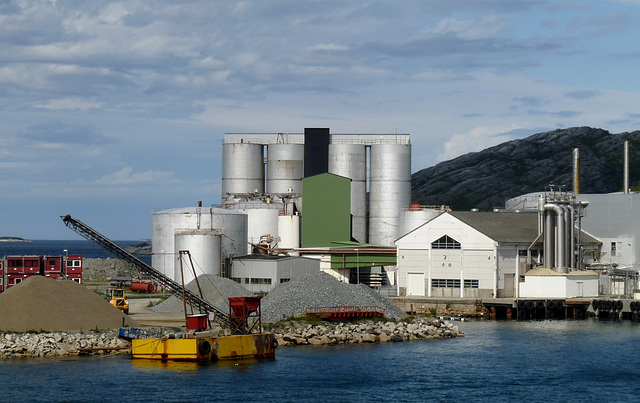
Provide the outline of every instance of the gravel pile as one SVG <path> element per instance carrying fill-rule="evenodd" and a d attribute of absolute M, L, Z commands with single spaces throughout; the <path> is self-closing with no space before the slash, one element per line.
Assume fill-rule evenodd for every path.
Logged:
<path fill-rule="evenodd" d="M 111 258 L 102 259 L 96 258 L 83 258 L 83 281 L 108 281 L 113 277 L 120 273 L 136 278 L 140 275 L 140 271 L 132 265 L 121 259 Z"/>
<path fill-rule="evenodd" d="M 384 297 L 379 295 L 371 288 L 363 284 L 355 285 L 341 282 L 334 277 L 324 272 L 303 276 L 277 286 L 261 300 L 262 320 L 266 322 L 275 322 L 286 317 L 293 317 L 297 315 L 304 315 L 306 307 L 362 306 L 374 306 L 384 308 L 386 318 L 400 319 L 407 316 L 404 312 Z"/>
<path fill-rule="evenodd" d="M 76 282 L 69 280 L 57 280 L 46 278 L 42 276 L 31 276 L 18 285 L 11 288 L 0 294 L 0 331 L 9 332 L 44 331 L 75 331 L 95 329 L 115 329 L 125 325 L 135 327 L 139 325 L 103 298 Z"/>
<path fill-rule="evenodd" d="M 225 313 L 229 312 L 229 305 L 228 298 L 235 297 L 247 297 L 255 295 L 238 283 L 230 279 L 220 277 L 213 275 L 200 275 L 198 278 L 204 299 Z M 180 313 L 184 312 L 184 305 L 183 300 L 172 295 L 171 297 L 150 309 L 156 312 L 163 313 Z M 200 295 L 195 279 L 186 285 L 186 288 L 196 295 Z"/>

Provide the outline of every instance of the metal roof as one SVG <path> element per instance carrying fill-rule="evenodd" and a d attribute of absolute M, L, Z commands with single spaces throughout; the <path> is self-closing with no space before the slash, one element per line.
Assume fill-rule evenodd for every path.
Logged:
<path fill-rule="evenodd" d="M 480 232 L 494 240 L 503 243 L 532 243 L 538 236 L 538 216 L 537 212 L 490 212 L 452 211 L 448 213 Z M 581 244 L 601 244 L 601 241 L 595 238 L 582 230 Z M 542 238 L 538 241 L 542 244 Z"/>
<path fill-rule="evenodd" d="M 532 243 L 538 236 L 538 217 L 537 212 L 533 213 L 525 212 L 516 213 L 508 212 L 491 212 L 453 211 L 448 213 L 487 236 L 496 241 L 503 243 Z"/>

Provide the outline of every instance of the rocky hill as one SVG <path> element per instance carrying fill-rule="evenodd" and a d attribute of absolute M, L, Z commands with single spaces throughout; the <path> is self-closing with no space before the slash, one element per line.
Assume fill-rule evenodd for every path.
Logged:
<path fill-rule="evenodd" d="M 630 169 L 630 186 L 636 186 L 640 180 L 640 131 L 612 134 L 605 130 L 587 127 L 575 127 L 535 134 L 527 138 L 510 141 L 478 152 L 470 153 L 419 171 L 412 175 L 412 201 L 425 205 L 447 205 L 456 210 L 467 210 L 473 208 L 484 210 L 504 207 L 505 200 L 522 194 L 544 190 L 547 184 L 566 185 L 567 190 L 572 190 L 573 148 L 580 148 L 580 193 L 605 193 L 621 191 L 623 187 L 623 142 L 629 139 Z"/>

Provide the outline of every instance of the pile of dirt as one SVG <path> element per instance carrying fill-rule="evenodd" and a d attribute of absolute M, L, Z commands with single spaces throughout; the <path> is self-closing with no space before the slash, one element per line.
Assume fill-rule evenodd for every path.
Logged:
<path fill-rule="evenodd" d="M 139 325 L 103 298 L 76 282 L 69 280 L 57 280 L 46 278 L 42 276 L 33 276 L 0 294 L 0 331 L 9 332 L 44 331 L 75 331 L 95 329 L 115 329 L 124 325 L 135 327 Z"/>

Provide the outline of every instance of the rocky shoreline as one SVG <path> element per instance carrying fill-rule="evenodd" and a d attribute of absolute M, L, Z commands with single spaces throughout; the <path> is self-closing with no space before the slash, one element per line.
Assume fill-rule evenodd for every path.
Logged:
<path fill-rule="evenodd" d="M 279 346 L 298 345 L 318 345 L 374 343 L 399 342 L 417 340 L 444 339 L 464 336 L 457 326 L 442 321 L 438 319 L 415 319 L 411 321 L 402 321 L 374 322 L 370 320 L 357 323 L 329 322 L 323 322 L 313 325 L 306 322 L 294 321 L 277 322 L 271 330 L 276 336 Z"/>
<path fill-rule="evenodd" d="M 118 337 L 118 331 L 114 330 L 88 333 L 72 332 L 38 333 L 0 333 L 0 358 L 51 357 L 86 355 L 129 354 L 131 349 L 122 349 L 130 346 L 130 343 Z M 82 350 L 84 349 L 97 349 L 95 350 Z"/>
<path fill-rule="evenodd" d="M 411 321 L 402 321 L 374 322 L 369 320 L 356 323 L 330 322 L 321 322 L 317 324 L 294 320 L 275 323 L 269 331 L 273 332 L 276 336 L 279 346 L 347 344 L 399 342 L 416 340 L 445 339 L 465 336 L 457 327 L 438 319 L 415 319 Z M 130 343 L 118 337 L 118 330 L 106 330 L 106 331 L 86 333 L 76 332 L 20 333 L 0 333 L 0 358 L 51 357 L 89 355 L 130 354 Z"/>

